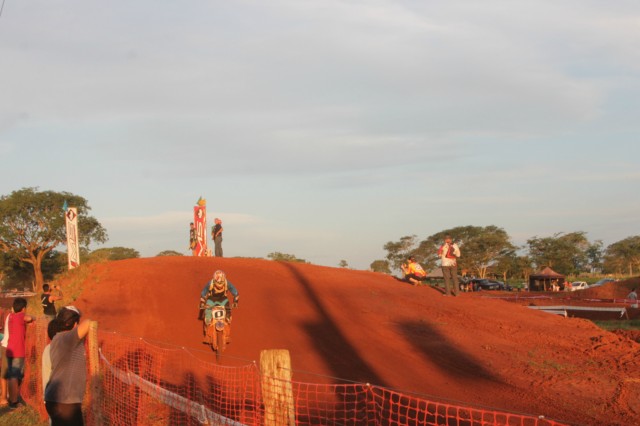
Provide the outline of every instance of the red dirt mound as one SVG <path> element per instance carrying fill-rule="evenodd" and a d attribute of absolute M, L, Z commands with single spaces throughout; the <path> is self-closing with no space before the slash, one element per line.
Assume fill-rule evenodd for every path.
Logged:
<path fill-rule="evenodd" d="M 550 417 L 573 424 L 594 425 L 640 424 L 640 345 L 626 338 L 602 330 L 586 320 L 559 317 L 500 300 L 478 299 L 464 293 L 458 297 L 445 297 L 431 287 L 413 287 L 385 275 L 360 271 L 261 260 L 178 257 L 155 257 L 84 266 L 66 279 L 74 281 L 85 275 L 84 290 L 77 303 L 89 317 L 98 320 L 101 328 L 203 350 L 200 324 L 196 319 L 199 293 L 215 269 L 223 269 L 240 292 L 240 306 L 233 315 L 233 341 L 223 362 L 232 365 L 239 362 L 235 357 L 252 360 L 258 359 L 260 350 L 284 348 L 291 352 L 295 379 L 310 382 L 336 382 L 335 377 L 380 385 L 474 406 L 484 406 Z M 202 351 L 201 356 L 214 360 L 214 354 Z"/>
<path fill-rule="evenodd" d="M 588 288 L 581 291 L 583 297 L 610 299 L 623 299 L 628 295 L 633 288 L 640 288 L 640 277 L 635 277 L 626 280 L 613 282 L 601 286 Z"/>

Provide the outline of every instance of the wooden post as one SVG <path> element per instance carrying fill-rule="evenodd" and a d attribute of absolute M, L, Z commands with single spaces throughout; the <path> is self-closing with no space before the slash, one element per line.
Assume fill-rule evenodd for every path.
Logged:
<path fill-rule="evenodd" d="M 102 391 L 100 369 L 99 349 L 97 332 L 98 330 L 98 323 L 95 321 L 91 321 L 89 332 L 87 336 L 88 354 L 90 390 L 90 395 L 89 408 L 91 411 L 94 425 L 103 425 L 103 420 L 101 414 L 100 403 L 102 400 Z"/>
<path fill-rule="evenodd" d="M 264 425 L 267 426 L 295 425 L 295 409 L 291 379 L 292 375 L 290 355 L 288 350 L 262 350 L 260 356 L 260 363 L 262 392 L 265 408 L 265 414 Z"/>

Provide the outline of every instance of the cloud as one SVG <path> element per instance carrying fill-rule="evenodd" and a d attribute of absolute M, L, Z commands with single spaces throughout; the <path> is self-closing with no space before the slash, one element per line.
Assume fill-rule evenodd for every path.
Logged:
<path fill-rule="evenodd" d="M 6 42 L 14 76 L 27 83 L 7 86 L 7 95 L 16 101 L 11 111 L 28 111 L 32 126 L 50 127 L 53 119 L 71 135 L 80 123 L 101 130 L 82 142 L 96 144 L 111 158 L 138 158 L 164 171 L 168 162 L 180 173 L 191 166 L 193 155 L 225 158 L 217 164 L 225 172 L 296 173 L 374 168 L 438 159 L 441 152 L 438 147 L 446 144 L 450 154 L 466 135 L 491 135 L 497 139 L 556 132 L 599 115 L 603 88 L 593 81 L 575 78 L 544 59 L 543 47 L 499 16 L 473 6 L 478 15 L 445 6 L 435 8 L 381 1 L 367 3 L 278 1 L 269 3 L 247 2 L 219 7 L 200 5 L 181 12 L 170 6 L 158 7 L 148 19 L 141 19 L 142 8 L 130 10 L 126 20 L 121 19 L 126 6 L 116 3 L 112 11 L 76 4 L 84 20 L 72 20 L 70 13 L 59 10 L 25 42 Z M 549 30 L 542 11 L 530 10 L 529 25 L 540 25 L 540 35 Z M 234 18 L 234 24 L 211 26 L 209 20 L 222 21 Z M 582 33 L 581 24 L 569 21 L 566 25 Z M 249 10 L 265 19 L 242 17 Z M 45 13 L 30 18 L 44 21 Z M 69 31 L 56 31 L 64 23 Z"/>

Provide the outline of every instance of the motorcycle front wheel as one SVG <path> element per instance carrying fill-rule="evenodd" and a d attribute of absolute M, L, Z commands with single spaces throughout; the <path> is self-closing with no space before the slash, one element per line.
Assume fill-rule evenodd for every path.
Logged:
<path fill-rule="evenodd" d="M 217 345 L 216 356 L 216 360 L 219 361 L 222 353 L 225 349 L 226 343 L 224 332 L 224 330 L 220 330 L 216 331 L 216 341 Z"/>

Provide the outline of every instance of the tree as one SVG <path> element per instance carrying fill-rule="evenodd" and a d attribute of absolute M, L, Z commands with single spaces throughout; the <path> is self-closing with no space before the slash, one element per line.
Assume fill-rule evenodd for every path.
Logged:
<path fill-rule="evenodd" d="M 389 261 L 387 260 L 375 260 L 370 264 L 370 269 L 374 272 L 378 272 L 387 274 L 391 274 L 391 270 L 390 268 Z"/>
<path fill-rule="evenodd" d="M 340 261 L 338 266 L 342 268 L 348 268 L 349 266 L 347 261 L 343 259 L 341 260 Z"/>
<path fill-rule="evenodd" d="M 383 248 L 388 252 L 386 257 L 390 264 L 395 269 L 400 269 L 400 267 L 407 259 L 411 255 L 413 250 L 415 250 L 417 235 L 403 236 L 398 242 L 389 242 L 385 244 Z"/>
<path fill-rule="evenodd" d="M 79 242 L 81 246 L 87 246 L 92 242 L 105 242 L 107 238 L 107 233 L 98 220 L 88 214 L 90 210 L 87 200 L 82 197 L 67 192 L 39 191 L 35 188 L 24 188 L 0 198 L 0 249 L 10 256 L 32 265 L 34 277 L 34 290 L 41 289 L 43 282 L 42 263 L 47 254 L 60 245 L 66 244 L 66 228 L 63 207 L 65 200 L 70 206 L 77 207 L 78 213 Z"/>
<path fill-rule="evenodd" d="M 633 275 L 634 266 L 636 267 L 640 266 L 640 236 L 632 236 L 614 243 L 608 246 L 605 252 L 604 259 L 604 265 L 605 271 L 619 273 L 626 272 L 630 275 Z"/>
<path fill-rule="evenodd" d="M 119 247 L 115 247 L 111 248 L 103 248 L 97 249 L 90 253 L 89 258 L 90 262 L 114 261 L 135 258 L 139 258 L 140 256 L 139 252 L 133 248 Z"/>
<path fill-rule="evenodd" d="M 603 267 L 603 255 L 604 257 L 603 243 L 601 240 L 597 240 L 588 246 L 586 252 L 587 262 L 591 272 L 601 271 Z"/>
<path fill-rule="evenodd" d="M 267 259 L 268 258 L 275 261 L 281 261 L 299 263 L 307 263 L 306 259 L 301 259 L 292 254 L 288 254 L 277 252 L 272 252 L 267 255 Z"/>
<path fill-rule="evenodd" d="M 564 274 L 576 274 L 586 269 L 588 263 L 587 252 L 590 245 L 586 237 L 586 233 L 581 231 L 566 234 L 562 233 L 557 233 L 550 237 L 541 238 L 535 237 L 528 240 L 529 254 L 534 264 L 539 269 L 545 266 L 549 266 L 558 272 Z"/>
<path fill-rule="evenodd" d="M 167 256 L 183 256 L 183 254 L 179 252 L 172 250 L 164 250 L 157 254 L 156 257 Z"/>
<path fill-rule="evenodd" d="M 515 270 L 514 275 L 519 277 L 528 282 L 530 276 L 534 271 L 530 257 L 525 255 L 519 255 L 515 257 L 514 266 Z"/>

